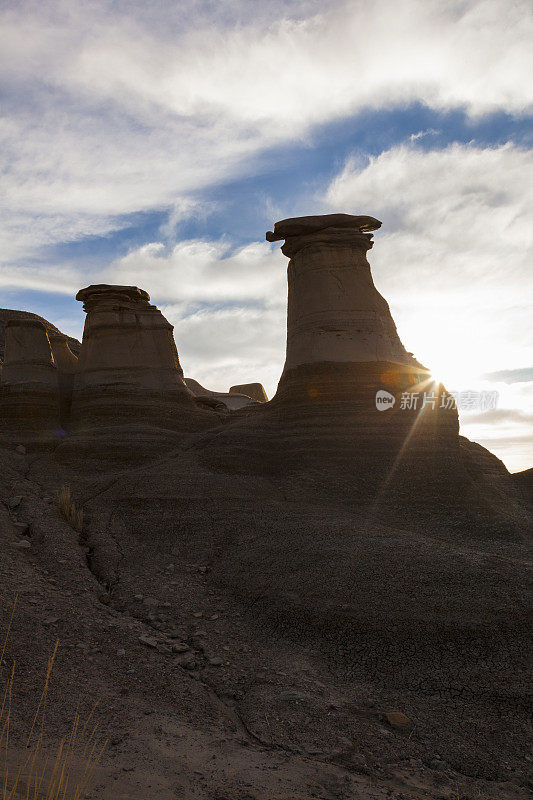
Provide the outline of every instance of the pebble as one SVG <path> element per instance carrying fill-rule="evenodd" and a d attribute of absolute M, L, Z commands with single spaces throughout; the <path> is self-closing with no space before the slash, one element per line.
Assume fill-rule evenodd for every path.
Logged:
<path fill-rule="evenodd" d="M 182 653 L 186 652 L 190 650 L 190 647 L 184 643 L 176 643 L 171 646 L 174 653 Z"/>
<path fill-rule="evenodd" d="M 201 612 L 194 612 L 193 615 L 194 618 L 202 618 L 203 616 L 203 612 L 199 611 Z"/>
<path fill-rule="evenodd" d="M 158 605 L 158 601 L 156 598 L 150 597 L 146 597 L 143 601 L 144 604 L 151 607 L 154 607 Z"/>
<path fill-rule="evenodd" d="M 26 454 L 26 447 L 22 445 L 18 445 L 15 449 L 17 453 L 22 454 Z"/>
<path fill-rule="evenodd" d="M 412 722 L 406 715 L 401 712 L 397 711 L 391 712 L 386 712 L 385 717 L 390 726 L 396 730 L 403 731 L 409 730 L 412 726 Z"/>
<path fill-rule="evenodd" d="M 134 595 L 134 600 L 138 602 L 142 602 L 144 600 L 144 596 L 141 594 L 138 594 Z"/>
<path fill-rule="evenodd" d="M 23 539 L 19 541 L 12 544 L 12 546 L 18 549 L 23 550 L 27 550 L 31 549 L 31 545 L 30 541 L 26 539 Z"/>
<path fill-rule="evenodd" d="M 7 505 L 8 504 L 9 509 L 14 509 L 18 507 L 23 499 L 22 496 L 18 495 L 19 496 L 14 496 L 8 499 Z"/>
<path fill-rule="evenodd" d="M 215 613 L 216 614 L 211 615 L 210 619 L 213 620 L 217 620 L 219 619 L 219 615 Z"/>
<path fill-rule="evenodd" d="M 54 625 L 58 623 L 60 618 L 56 617 L 49 617 L 43 621 L 44 626 Z"/>
<path fill-rule="evenodd" d="M 212 666 L 222 666 L 223 662 L 221 658 L 217 657 L 212 657 L 214 658 L 209 658 L 209 664 Z"/>
<path fill-rule="evenodd" d="M 139 638 L 139 642 L 147 647 L 156 648 L 158 643 L 156 639 L 152 637 L 146 636 L 140 636 Z"/>
<path fill-rule="evenodd" d="M 123 648 L 121 648 L 116 651 L 117 656 L 124 656 L 126 653 L 125 649 Z"/>

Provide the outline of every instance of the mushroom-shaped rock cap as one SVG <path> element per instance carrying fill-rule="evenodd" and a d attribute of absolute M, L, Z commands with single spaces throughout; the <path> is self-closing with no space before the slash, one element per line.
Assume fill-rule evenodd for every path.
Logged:
<path fill-rule="evenodd" d="M 146 291 L 134 286 L 111 285 L 105 284 L 91 285 L 78 291 L 76 296 L 76 300 L 84 302 L 89 298 L 99 295 L 119 295 L 126 296 L 128 299 L 140 301 L 138 300 L 150 301 L 150 296 Z"/>
<path fill-rule="evenodd" d="M 350 228 L 360 232 L 369 232 L 380 228 L 382 223 L 378 220 L 369 216 L 360 216 L 338 213 L 324 215 L 289 218 L 275 223 L 274 230 L 266 232 L 266 240 L 272 242 L 282 240 L 292 236 L 298 236 L 316 232 L 330 227 L 341 228 Z"/>

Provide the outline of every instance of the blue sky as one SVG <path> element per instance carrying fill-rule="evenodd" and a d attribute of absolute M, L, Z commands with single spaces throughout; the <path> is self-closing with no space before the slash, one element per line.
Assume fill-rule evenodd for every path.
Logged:
<path fill-rule="evenodd" d="M 5 2 L 0 13 L 2 48 L 1 92 L 2 192 L 0 238 L 0 305 L 38 312 L 72 335 L 82 336 L 83 312 L 73 295 L 81 286 L 96 282 L 127 282 L 143 286 L 171 320 L 185 373 L 220 391 L 242 381 L 261 380 L 272 395 L 284 361 L 286 259 L 263 236 L 277 219 L 302 214 L 340 211 L 375 215 L 384 222 L 370 257 L 376 285 L 388 300 L 404 344 L 454 391 L 498 391 L 500 414 L 461 412 L 462 432 L 490 448 L 513 470 L 531 466 L 533 447 L 533 352 L 531 272 L 533 196 L 531 54 L 533 16 L 530 3 L 487 0 L 443 3 L 431 0 L 319 3 L 313 0 L 252 4 L 237 0 L 125 3 L 97 0 L 90 3 L 58 2 Z"/>

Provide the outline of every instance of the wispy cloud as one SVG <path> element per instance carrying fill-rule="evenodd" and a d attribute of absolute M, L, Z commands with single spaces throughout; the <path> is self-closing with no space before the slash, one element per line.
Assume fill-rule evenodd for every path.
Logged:
<path fill-rule="evenodd" d="M 0 134 L 5 161 L 2 192 L 2 258 L 8 262 L 28 256 L 38 246 L 106 233 L 124 223 L 123 216 L 144 209 L 184 206 L 196 190 L 252 168 L 254 156 L 275 145 L 305 136 L 316 125 L 368 108 L 384 108 L 418 101 L 437 109 L 462 108 L 474 115 L 500 110 L 518 114 L 532 108 L 531 83 L 524 78 L 531 71 L 533 18 L 528 1 L 482 0 L 444 4 L 438 0 L 406 0 L 393 6 L 385 0 L 366 5 L 338 0 L 325 7 L 317 2 L 268 2 L 250 7 L 249 3 L 114 3 L 104 0 L 81 4 L 61 0 L 33 2 L 4 3 L 0 18 L 4 111 Z"/>

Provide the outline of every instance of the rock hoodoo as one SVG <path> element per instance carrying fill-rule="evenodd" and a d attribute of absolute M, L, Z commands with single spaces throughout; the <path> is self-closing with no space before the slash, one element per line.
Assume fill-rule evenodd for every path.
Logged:
<path fill-rule="evenodd" d="M 176 347 L 172 334 L 173 328 L 157 308 L 149 303 L 149 295 L 143 290 L 133 286 L 93 285 L 79 291 L 76 298 L 83 302 L 87 314 L 78 368 L 73 387 L 72 418 L 77 424 L 129 422 L 136 419 L 171 428 L 183 424 L 180 416 L 184 408 L 195 409 L 194 400 L 184 381 Z"/>
<path fill-rule="evenodd" d="M 323 217 L 306 217 L 276 223 L 277 235 L 286 239 L 281 251 L 290 258 L 288 270 L 288 306 L 286 371 L 302 365 L 329 362 L 388 362 L 421 367 L 405 349 L 400 340 L 387 303 L 374 286 L 366 253 L 373 245 L 371 233 L 364 232 L 380 227 L 381 223 L 371 217 L 360 217 L 345 215 L 327 215 Z"/>
<path fill-rule="evenodd" d="M 207 389 L 194 379 L 189 378 L 185 378 L 185 382 L 188 388 L 193 394 L 199 404 L 219 410 L 234 411 L 254 404 L 254 400 L 248 395 L 244 393 L 228 392 L 219 392 Z"/>
<path fill-rule="evenodd" d="M 264 403 L 268 401 L 268 398 L 263 386 L 261 383 L 250 383 L 246 384 L 231 386 L 229 392 L 246 396 L 258 402 Z"/>
<path fill-rule="evenodd" d="M 45 326 L 39 320 L 22 318 L 8 320 L 5 326 L 5 354 L 0 391 L 2 428 L 7 432 L 16 433 L 21 430 L 25 437 L 36 435 L 39 439 L 43 435 L 52 434 L 59 422 L 58 372 Z"/>

